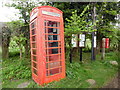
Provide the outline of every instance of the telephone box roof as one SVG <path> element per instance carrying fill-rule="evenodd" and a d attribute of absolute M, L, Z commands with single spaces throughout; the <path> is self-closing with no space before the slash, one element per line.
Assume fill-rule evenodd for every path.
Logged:
<path fill-rule="evenodd" d="M 51 8 L 56 10 L 60 12 L 60 13 L 64 13 L 62 11 L 55 7 L 49 6 L 40 6 L 33 8 L 32 11 L 37 8 L 39 9 L 42 8 Z"/>

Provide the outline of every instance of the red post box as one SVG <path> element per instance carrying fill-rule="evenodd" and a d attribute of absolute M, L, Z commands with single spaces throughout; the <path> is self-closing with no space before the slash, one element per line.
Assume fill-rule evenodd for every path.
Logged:
<path fill-rule="evenodd" d="M 109 48 L 109 38 L 104 38 L 103 37 L 102 42 L 100 47 L 103 48 Z M 104 43 L 104 44 L 103 45 L 103 43 Z"/>
<path fill-rule="evenodd" d="M 109 48 L 109 38 L 106 38 L 105 41 L 105 48 Z"/>
<path fill-rule="evenodd" d="M 41 6 L 33 9 L 30 15 L 30 37 L 31 53 L 32 77 L 35 82 L 41 85 L 45 83 L 48 83 L 56 80 L 60 80 L 60 79 L 65 77 L 65 64 L 64 47 L 64 35 L 63 18 L 63 12 L 58 9 L 54 7 L 48 6 Z"/>

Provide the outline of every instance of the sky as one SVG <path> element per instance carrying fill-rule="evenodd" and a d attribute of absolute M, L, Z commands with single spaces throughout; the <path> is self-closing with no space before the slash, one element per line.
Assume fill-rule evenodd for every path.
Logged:
<path fill-rule="evenodd" d="M 17 10 L 12 7 L 7 7 L 6 8 L 5 3 L 11 3 L 11 0 L 0 0 L 0 22 L 9 22 L 13 20 L 18 20 L 19 18 L 19 10 Z"/>
<path fill-rule="evenodd" d="M 19 14 L 19 10 L 16 9 L 12 7 L 8 7 L 4 5 L 7 3 L 11 4 L 13 1 L 11 0 L 0 0 L 0 22 L 9 22 L 13 20 L 18 20 L 20 16 Z M 27 0 L 30 1 L 40 1 L 38 2 L 43 1 L 45 0 L 43 0 Z M 18 0 L 18 1 L 19 1 L 20 0 Z"/>

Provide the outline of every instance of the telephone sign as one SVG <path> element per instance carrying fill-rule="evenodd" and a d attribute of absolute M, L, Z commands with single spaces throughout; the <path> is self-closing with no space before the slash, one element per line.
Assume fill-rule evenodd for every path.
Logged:
<path fill-rule="evenodd" d="M 60 17 L 60 14 L 52 12 L 50 12 L 42 10 L 42 14 L 44 14 L 52 16 Z"/>

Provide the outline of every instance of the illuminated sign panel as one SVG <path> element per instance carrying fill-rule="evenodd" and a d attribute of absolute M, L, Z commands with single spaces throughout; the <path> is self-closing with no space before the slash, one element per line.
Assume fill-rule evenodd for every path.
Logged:
<path fill-rule="evenodd" d="M 53 16 L 60 17 L 60 14 L 52 12 L 50 12 L 42 10 L 42 14 Z"/>

